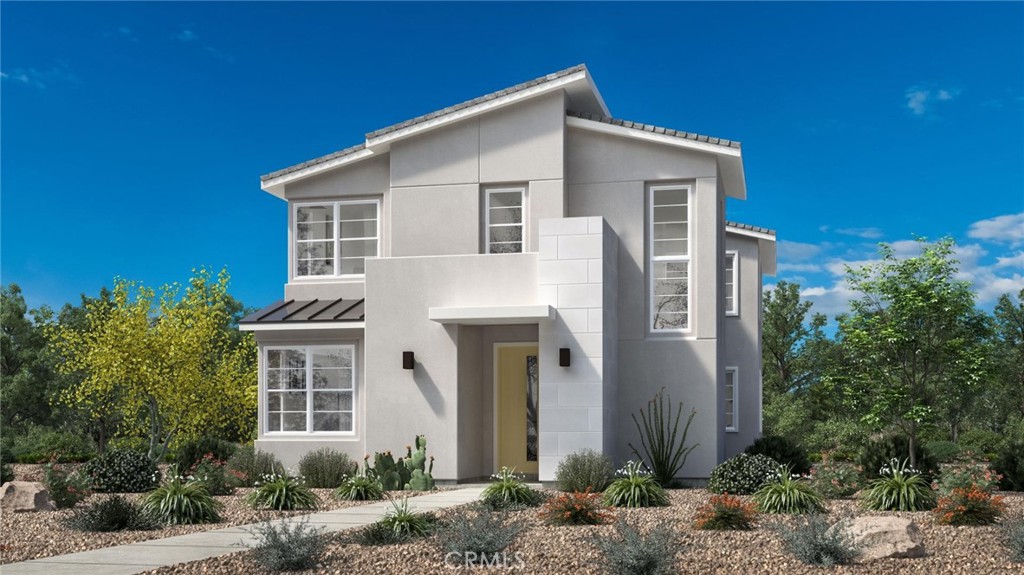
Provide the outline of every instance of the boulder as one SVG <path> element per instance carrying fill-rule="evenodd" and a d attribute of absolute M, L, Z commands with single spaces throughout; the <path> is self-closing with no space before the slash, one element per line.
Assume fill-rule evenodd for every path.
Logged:
<path fill-rule="evenodd" d="M 922 557 L 926 554 L 921 531 L 915 523 L 908 519 L 891 516 L 863 516 L 853 519 L 848 525 L 848 529 L 860 551 L 859 562 L 866 562 L 884 558 L 907 558 Z"/>
<path fill-rule="evenodd" d="M 0 508 L 5 512 L 18 512 L 51 511 L 56 509 L 48 491 L 41 483 L 20 481 L 14 481 L 3 484 L 0 488 Z"/>

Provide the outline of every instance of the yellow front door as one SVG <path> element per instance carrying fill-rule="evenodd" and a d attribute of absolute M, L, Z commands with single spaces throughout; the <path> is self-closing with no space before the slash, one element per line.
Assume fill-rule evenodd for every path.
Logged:
<path fill-rule="evenodd" d="M 497 385 L 497 429 L 498 467 L 514 467 L 517 472 L 533 475 L 538 474 L 539 428 L 539 398 L 538 349 L 536 344 L 523 345 L 515 344 L 499 346 L 495 353 Z"/>

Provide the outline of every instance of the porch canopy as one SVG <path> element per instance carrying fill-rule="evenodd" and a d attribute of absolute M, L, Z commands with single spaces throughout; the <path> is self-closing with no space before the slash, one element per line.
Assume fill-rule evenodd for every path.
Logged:
<path fill-rule="evenodd" d="M 326 300 L 314 299 L 312 300 L 280 300 L 253 313 L 239 321 L 239 330 L 246 331 L 299 329 L 314 329 L 365 328 L 365 299 L 342 299 Z"/>

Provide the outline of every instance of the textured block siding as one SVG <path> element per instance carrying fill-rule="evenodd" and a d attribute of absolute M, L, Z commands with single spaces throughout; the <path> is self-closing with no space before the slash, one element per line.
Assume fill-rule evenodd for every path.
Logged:
<path fill-rule="evenodd" d="M 541 219 L 539 226 L 538 283 L 540 301 L 557 309 L 555 320 L 541 324 L 539 331 L 541 391 L 540 404 L 539 480 L 553 481 L 558 464 L 564 456 L 585 448 L 602 451 L 606 443 L 605 335 L 604 331 L 608 281 L 615 282 L 608 275 L 608 259 L 617 243 L 606 238 L 613 233 L 600 217 Z M 558 348 L 570 348 L 571 367 L 558 366 Z"/>

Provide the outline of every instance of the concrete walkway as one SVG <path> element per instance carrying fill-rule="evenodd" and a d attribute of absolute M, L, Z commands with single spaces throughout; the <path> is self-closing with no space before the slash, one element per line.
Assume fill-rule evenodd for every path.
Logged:
<path fill-rule="evenodd" d="M 250 524 L 152 540 L 106 548 L 15 563 L 0 565 L 0 575 L 129 575 L 171 565 L 215 557 L 245 550 L 239 544 L 251 544 L 255 539 L 249 532 L 255 525 Z M 325 532 L 336 532 L 367 525 L 381 519 L 392 506 L 388 500 L 339 510 L 319 512 L 290 518 L 308 517 L 311 526 L 324 528 Z M 468 503 L 478 499 L 485 485 L 469 485 L 446 491 L 409 498 L 409 509 L 417 511 L 433 511 Z M 289 519 L 279 519 L 271 522 L 277 524 Z"/>

